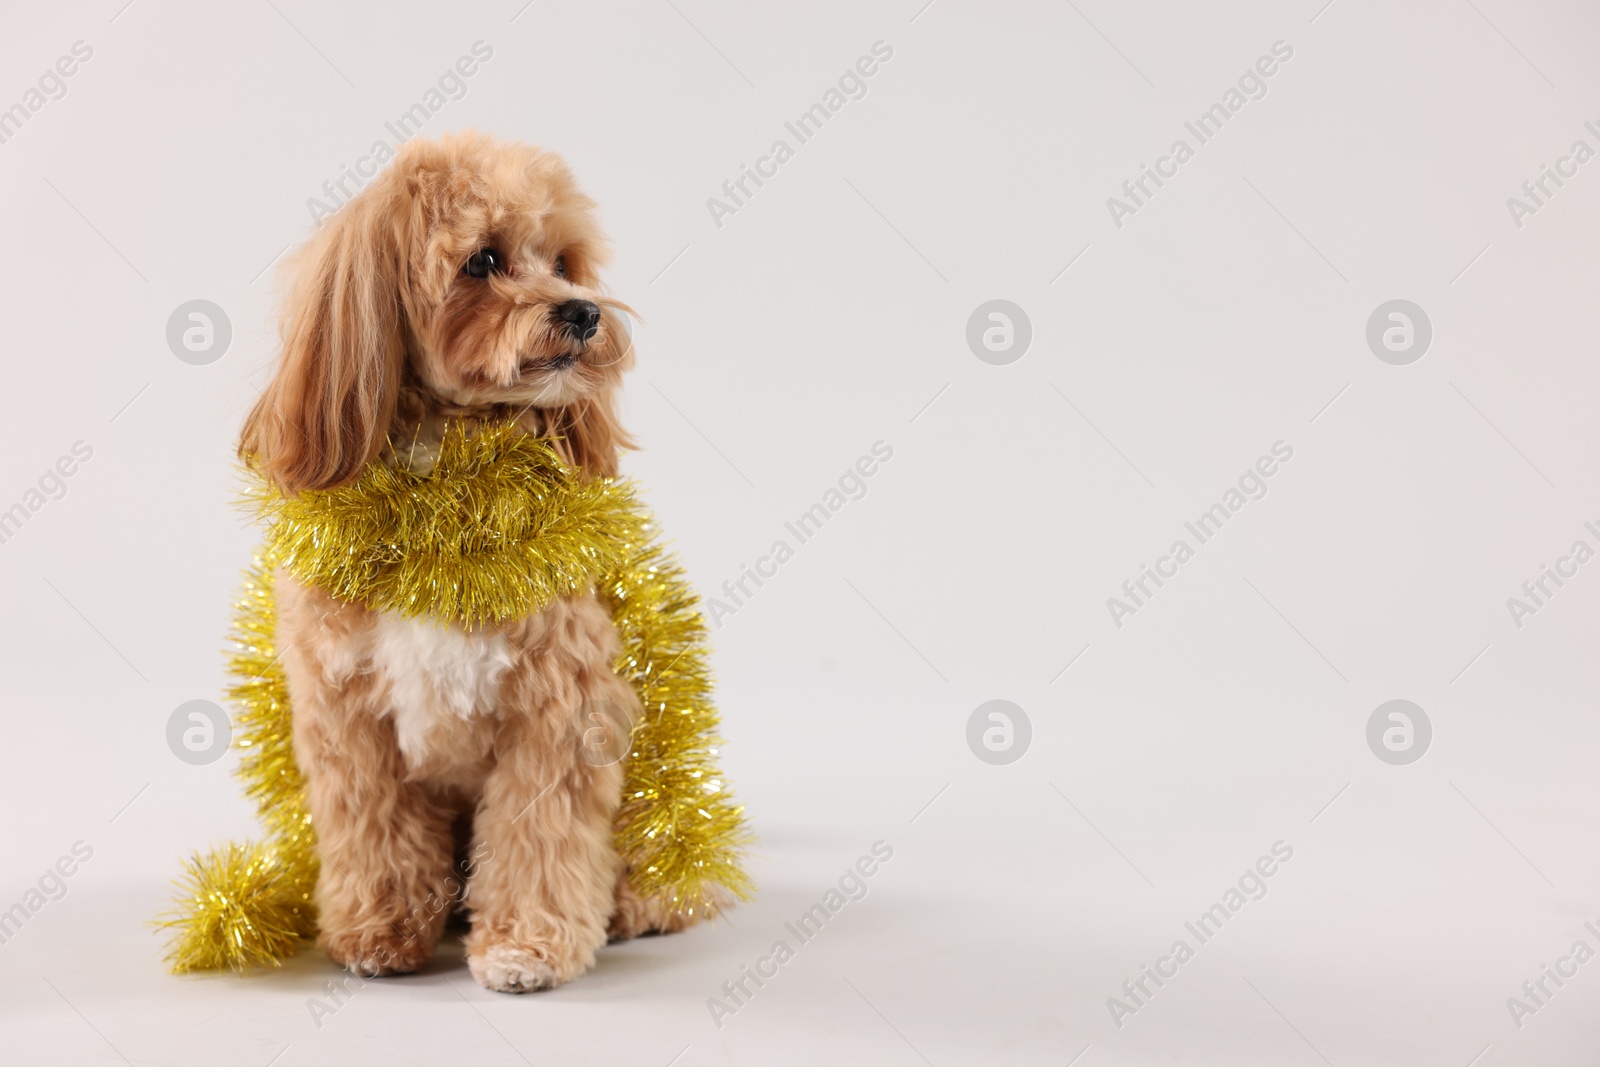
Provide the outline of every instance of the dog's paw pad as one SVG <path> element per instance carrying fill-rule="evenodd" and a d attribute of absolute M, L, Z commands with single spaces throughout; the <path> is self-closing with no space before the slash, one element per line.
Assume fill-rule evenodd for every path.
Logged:
<path fill-rule="evenodd" d="M 487 989 L 503 992 L 518 993 L 528 992 L 554 987 L 560 982 L 554 968 L 535 951 L 509 943 L 500 943 L 489 947 L 481 953 L 468 956 L 469 969 L 476 980 Z"/>

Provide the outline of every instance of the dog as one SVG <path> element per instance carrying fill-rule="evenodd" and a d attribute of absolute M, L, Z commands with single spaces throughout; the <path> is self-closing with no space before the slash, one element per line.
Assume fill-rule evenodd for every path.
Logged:
<path fill-rule="evenodd" d="M 593 593 L 559 599 L 534 615 L 473 630 L 389 614 L 337 599 L 278 570 L 278 637 L 293 708 L 293 740 L 318 838 L 320 946 L 334 961 L 365 977 L 412 972 L 428 963 L 452 909 L 463 904 L 471 919 L 465 944 L 470 973 L 489 990 L 521 992 L 553 987 L 585 972 L 606 940 L 681 929 L 703 916 L 672 913 L 633 894 L 613 843 L 612 824 L 621 799 L 623 766 L 587 761 L 575 741 L 588 728 L 580 709 L 603 705 L 637 718 L 637 697 L 611 669 L 620 645 L 608 611 Z M 513 418 L 526 432 L 548 438 L 583 475 L 611 477 L 631 440 L 616 418 L 617 389 L 634 356 L 620 303 L 602 296 L 598 272 L 608 258 L 594 209 L 559 156 L 538 148 L 469 133 L 405 144 L 383 172 L 333 216 L 289 263 L 290 284 L 281 322 L 282 359 L 242 428 L 239 455 L 286 495 L 349 484 L 369 462 L 426 465 L 448 422 Z"/>

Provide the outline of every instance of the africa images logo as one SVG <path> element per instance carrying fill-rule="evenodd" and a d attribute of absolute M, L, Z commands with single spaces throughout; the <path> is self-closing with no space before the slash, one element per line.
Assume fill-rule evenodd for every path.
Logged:
<path fill-rule="evenodd" d="M 1195 540 L 1194 546 L 1183 536 L 1174 541 L 1167 554 L 1156 558 L 1154 567 L 1141 563 L 1140 574 L 1122 584 L 1122 596 L 1107 597 L 1106 605 L 1114 626 L 1120 630 L 1126 618 L 1138 614 L 1167 582 L 1178 576 L 1181 567 L 1195 557 L 1198 547 L 1206 544 L 1219 533 L 1227 522 L 1244 508 L 1248 502 L 1265 498 L 1269 491 L 1268 481 L 1294 456 L 1294 448 L 1282 439 L 1271 445 L 1270 455 L 1264 454 L 1242 473 L 1236 484 L 1224 491 L 1219 502 L 1213 504 L 1191 521 L 1184 523 L 1184 528 Z"/>
<path fill-rule="evenodd" d="M 1223 93 L 1221 99 L 1200 113 L 1194 121 L 1185 121 L 1184 128 L 1196 140 L 1193 147 L 1183 137 L 1174 140 L 1167 154 L 1157 157 L 1153 167 L 1142 163 L 1139 177 L 1122 182 L 1121 190 L 1125 198 L 1108 197 L 1106 203 L 1111 220 L 1117 229 L 1122 229 L 1124 217 L 1136 215 L 1167 182 L 1177 176 L 1181 167 L 1195 156 L 1197 149 L 1218 135 L 1225 124 L 1251 101 L 1263 99 L 1268 93 L 1268 80 L 1295 55 L 1293 47 L 1281 39 L 1272 44 L 1269 55 L 1262 55 L 1238 77 L 1236 87 L 1231 86 Z"/>
<path fill-rule="evenodd" d="M 393 143 L 381 138 L 373 143 L 366 154 L 357 158 L 354 169 L 342 163 L 338 177 L 323 182 L 322 191 L 327 198 L 326 202 L 315 197 L 308 198 L 307 205 L 313 224 L 318 226 L 358 193 L 393 158 L 399 146 L 422 129 L 431 117 L 441 111 L 448 102 L 463 99 L 469 91 L 467 80 L 474 76 L 494 55 L 494 50 L 482 39 L 471 44 L 470 54 L 461 56 L 439 76 L 435 86 L 430 86 L 421 97 L 393 121 L 384 123 L 385 129 L 393 137 Z"/>
<path fill-rule="evenodd" d="M 1251 902 L 1263 899 L 1269 892 L 1269 881 L 1294 855 L 1294 847 L 1281 839 L 1271 844 L 1270 853 L 1262 855 L 1241 873 L 1235 884 L 1228 887 L 1220 898 L 1194 920 L 1184 922 L 1184 929 L 1196 942 L 1192 946 L 1184 936 L 1175 940 L 1168 952 L 1155 960 L 1154 966 L 1141 964 L 1139 977 L 1125 980 L 1121 988 L 1122 997 L 1107 997 L 1107 1007 L 1117 1030 L 1126 1026 L 1126 1019 L 1139 1013 L 1167 983 L 1178 976 L 1183 966 L 1195 957 L 1197 948 L 1212 941 L 1228 922 Z"/>
<path fill-rule="evenodd" d="M 723 181 L 721 188 L 722 197 L 707 197 L 706 205 L 712 221 L 719 230 L 725 217 L 737 214 L 767 181 L 777 176 L 781 167 L 795 157 L 797 148 L 811 140 L 849 101 L 863 99 L 869 92 L 868 82 L 894 55 L 894 48 L 881 38 L 872 44 L 869 55 L 862 55 L 838 77 L 836 84 L 825 90 L 820 101 L 809 106 L 794 119 L 783 124 L 786 132 L 794 138 L 794 146 L 785 137 L 776 139 L 765 154 L 757 158 L 752 166 L 741 163 L 739 176 Z"/>

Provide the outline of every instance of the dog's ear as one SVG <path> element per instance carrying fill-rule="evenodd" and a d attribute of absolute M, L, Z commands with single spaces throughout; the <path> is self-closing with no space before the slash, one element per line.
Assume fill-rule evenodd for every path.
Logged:
<path fill-rule="evenodd" d="M 395 410 L 404 359 L 404 337 L 401 304 L 401 211 L 394 211 L 376 187 L 346 206 L 300 251 L 292 265 L 293 280 L 281 323 L 282 354 L 276 373 L 244 423 L 239 454 L 287 494 L 342 485 L 352 481 L 383 447 Z"/>
<path fill-rule="evenodd" d="M 624 429 L 615 409 L 618 389 L 614 386 L 609 386 L 548 414 L 550 432 L 561 439 L 570 460 L 589 474 L 612 478 L 618 474 L 621 451 L 637 447 Z"/>

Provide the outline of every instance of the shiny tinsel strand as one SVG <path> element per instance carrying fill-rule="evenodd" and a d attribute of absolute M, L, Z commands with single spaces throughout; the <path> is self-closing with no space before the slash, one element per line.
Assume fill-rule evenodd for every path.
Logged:
<path fill-rule="evenodd" d="M 629 865 L 631 883 L 640 895 L 662 901 L 677 912 L 714 911 L 726 893 L 746 899 L 752 887 L 740 864 L 742 850 L 749 842 L 741 807 L 736 804 L 716 764 L 719 719 L 711 698 L 712 680 L 706 649 L 706 623 L 683 571 L 658 543 L 645 543 L 627 565 L 601 585 L 625 649 L 616 666 L 618 675 L 633 684 L 643 708 L 642 720 L 634 730 L 616 826 L 617 848 Z"/>
<path fill-rule="evenodd" d="M 310 898 L 314 875 L 308 883 L 301 865 L 269 844 L 229 844 L 186 861 L 173 910 L 156 923 L 179 934 L 168 947 L 167 960 L 175 973 L 222 969 L 241 971 L 276 965 L 297 951 L 304 939 L 315 935 L 315 910 Z"/>
<path fill-rule="evenodd" d="M 268 554 L 258 554 L 236 602 L 229 667 L 235 679 L 227 694 L 233 706 L 234 744 L 242 753 L 237 772 L 270 835 L 266 843 L 229 844 L 186 861 L 172 910 L 155 925 L 177 931 L 166 956 L 174 972 L 277 966 L 316 933 L 313 895 L 318 867 L 301 774 L 294 758 L 286 677 L 275 646 L 274 562 Z"/>
<path fill-rule="evenodd" d="M 227 662 L 234 681 L 226 693 L 234 711 L 235 746 L 242 753 L 236 774 L 245 783 L 246 795 L 256 803 L 259 815 L 274 840 L 290 853 L 313 852 L 314 841 L 305 807 L 305 784 L 292 750 L 292 728 L 287 679 L 275 642 L 276 616 L 274 594 L 275 558 L 269 549 L 257 554 L 236 604 L 231 653 Z"/>
<path fill-rule="evenodd" d="M 286 497 L 259 480 L 248 496 L 268 521 L 268 547 L 289 573 L 341 600 L 361 602 L 379 610 L 456 621 L 469 628 L 525 615 L 560 596 L 586 591 L 595 575 L 620 567 L 642 538 L 645 520 L 630 482 L 576 477 L 546 441 L 525 434 L 510 423 L 493 424 L 471 431 L 457 422 L 448 427 L 433 468 L 425 474 L 384 462 L 370 463 L 353 485 Z"/>
<path fill-rule="evenodd" d="M 753 889 L 740 864 L 750 834 L 717 766 L 718 718 L 712 699 L 705 621 L 683 571 L 659 543 L 628 482 L 579 479 L 549 445 L 506 425 L 448 431 L 433 469 L 426 477 L 374 462 L 351 487 L 285 498 L 258 484 L 248 495 L 269 522 L 269 535 L 237 601 L 230 668 L 240 775 L 269 835 L 265 844 L 233 844 L 187 861 L 174 907 L 157 925 L 177 931 L 167 956 L 175 972 L 277 965 L 315 934 L 314 889 L 318 870 L 314 831 L 292 745 L 292 723 L 286 679 L 276 648 L 273 578 L 277 565 L 336 596 L 412 616 L 427 615 L 469 626 L 530 614 L 562 596 L 594 587 L 610 606 L 623 649 L 615 670 L 634 687 L 645 712 L 634 730 L 615 834 L 635 890 L 677 912 L 709 914 Z"/>

